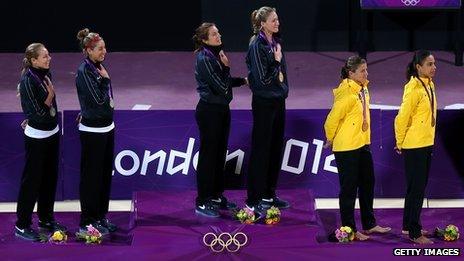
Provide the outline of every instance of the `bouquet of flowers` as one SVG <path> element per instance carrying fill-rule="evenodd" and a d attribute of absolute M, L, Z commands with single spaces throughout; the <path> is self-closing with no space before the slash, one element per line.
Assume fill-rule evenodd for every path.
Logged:
<path fill-rule="evenodd" d="M 280 220 L 281 213 L 279 209 L 278 208 L 273 206 L 267 210 L 265 221 L 266 224 L 271 225 L 277 224 Z"/>
<path fill-rule="evenodd" d="M 454 225 L 450 224 L 444 229 L 436 228 L 435 231 L 435 235 L 439 237 L 444 239 L 446 241 L 455 241 L 460 238 L 459 237 L 460 235 L 458 227 Z"/>
<path fill-rule="evenodd" d="M 341 227 L 335 231 L 335 236 L 338 241 L 342 243 L 345 243 L 350 242 L 354 240 L 355 234 L 351 227 L 347 226 L 343 226 Z"/>
<path fill-rule="evenodd" d="M 45 234 L 41 234 L 40 233 L 38 242 L 44 243 L 51 242 L 49 243 L 61 244 L 66 242 L 67 240 L 67 235 L 64 231 L 60 230 L 55 231 L 49 235 Z"/>
<path fill-rule="evenodd" d="M 59 244 L 65 243 L 67 240 L 67 235 L 64 231 L 58 230 L 54 232 L 49 239 L 49 242 Z"/>
<path fill-rule="evenodd" d="M 77 232 L 76 234 L 76 238 L 79 240 L 85 241 L 86 244 L 100 244 L 102 241 L 102 234 L 96 228 L 91 225 L 88 225 L 87 227 L 86 225 L 87 231 L 81 232 Z"/>
<path fill-rule="evenodd" d="M 237 212 L 236 212 L 235 216 L 241 223 L 250 224 L 254 223 L 256 220 L 255 214 L 254 211 L 251 210 L 245 207 L 246 208 L 241 209 Z"/>

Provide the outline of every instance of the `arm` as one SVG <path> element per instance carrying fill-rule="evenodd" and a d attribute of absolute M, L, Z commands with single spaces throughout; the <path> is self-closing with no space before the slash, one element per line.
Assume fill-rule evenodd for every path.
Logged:
<path fill-rule="evenodd" d="M 337 131 L 339 127 L 340 121 L 342 121 L 351 108 L 356 104 L 356 99 L 348 97 L 346 98 L 333 103 L 334 104 L 326 119 L 324 126 L 326 137 L 328 143 L 332 143 L 335 137 Z"/>
<path fill-rule="evenodd" d="M 260 48 L 259 45 L 255 44 L 251 46 L 251 56 L 250 54 L 252 68 L 251 72 L 255 79 L 259 79 L 262 85 L 267 86 L 271 85 L 273 80 L 277 79 L 279 71 L 280 62 L 276 60 L 270 61 L 266 58 L 266 51 L 264 48 Z"/>
<path fill-rule="evenodd" d="M 33 90 L 37 90 L 37 86 L 35 86 L 34 81 L 28 77 L 21 82 L 21 85 L 23 85 L 23 88 L 20 88 L 20 96 L 24 103 L 26 114 L 28 114 L 34 117 L 41 117 L 45 116 L 48 108 L 46 107 L 47 105 L 43 102 L 39 100 L 38 101 L 38 96 L 36 92 Z"/>
<path fill-rule="evenodd" d="M 230 75 L 230 68 L 226 66 L 222 69 L 220 65 L 214 60 L 208 57 L 204 56 L 197 60 L 197 65 L 198 73 L 202 79 L 206 81 L 210 87 L 212 92 L 216 94 L 224 95 L 228 93 L 231 87 L 232 81 Z"/>
<path fill-rule="evenodd" d="M 411 115 L 415 107 L 419 101 L 418 93 L 413 90 L 413 88 L 409 88 L 405 87 L 402 102 L 398 114 L 395 119 L 394 123 L 396 142 L 396 148 L 401 150 L 404 139 L 408 130 L 410 121 Z"/>
<path fill-rule="evenodd" d="M 81 90 L 86 91 L 90 94 L 89 97 L 92 97 L 92 101 L 99 105 L 103 105 L 108 98 L 108 94 L 110 79 L 103 76 L 100 84 L 97 80 L 94 74 L 89 68 L 85 67 L 82 74 L 80 76 L 80 84 L 85 85 L 80 87 L 83 89 Z"/>

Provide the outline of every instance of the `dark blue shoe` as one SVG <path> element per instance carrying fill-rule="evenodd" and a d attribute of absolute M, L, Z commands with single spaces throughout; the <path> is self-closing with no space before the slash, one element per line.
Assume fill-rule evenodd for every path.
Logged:
<path fill-rule="evenodd" d="M 215 204 L 212 204 L 212 202 L 207 202 L 205 203 L 200 205 L 196 205 L 195 212 L 200 215 L 206 216 L 207 217 L 211 217 L 215 218 L 220 216 L 220 215 L 217 208 Z"/>
<path fill-rule="evenodd" d="M 117 225 L 114 225 L 116 224 L 110 222 L 108 219 L 104 218 L 99 221 L 99 224 L 104 227 L 110 232 L 114 232 L 118 229 Z"/>
<path fill-rule="evenodd" d="M 53 220 L 48 222 L 43 222 L 39 220 L 38 226 L 40 230 L 45 230 L 51 232 L 57 231 L 61 231 L 65 232 L 67 231 L 67 227 Z"/>
<path fill-rule="evenodd" d="M 84 233 L 87 232 L 87 225 L 91 225 L 99 231 L 102 236 L 105 235 L 109 234 L 109 230 L 105 227 L 103 226 L 98 222 L 93 222 L 95 223 L 84 225 L 79 227 L 79 231 L 80 233 Z"/>
<path fill-rule="evenodd" d="M 234 203 L 227 200 L 227 198 L 221 195 L 220 197 L 211 199 L 212 204 L 216 205 L 217 208 L 223 210 L 235 210 L 237 209 L 237 205 Z"/>
<path fill-rule="evenodd" d="M 246 204 L 245 206 L 256 214 L 257 218 L 262 218 L 266 216 L 267 212 L 268 209 L 272 207 L 272 205 L 265 201 L 262 200 L 257 203 L 259 204 Z"/>
<path fill-rule="evenodd" d="M 280 209 L 285 209 L 290 207 L 290 206 L 289 202 L 281 199 L 277 197 L 267 199 L 263 198 L 262 201 L 271 206 L 272 206 L 276 207 Z"/>
<path fill-rule="evenodd" d="M 29 227 L 25 228 L 22 228 L 22 229 L 16 226 L 15 227 L 15 236 L 25 240 L 34 241 L 39 241 L 40 238 L 38 233 L 36 231 Z"/>

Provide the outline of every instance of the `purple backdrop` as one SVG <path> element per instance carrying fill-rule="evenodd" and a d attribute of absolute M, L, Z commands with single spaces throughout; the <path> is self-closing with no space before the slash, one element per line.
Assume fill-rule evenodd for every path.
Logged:
<path fill-rule="evenodd" d="M 461 4 L 461 0 L 361 0 L 361 7 L 369 9 L 372 8 L 386 9 L 393 8 L 397 9 L 400 8 L 448 8 L 452 9 L 456 8 L 456 9 L 460 8 Z"/>
<path fill-rule="evenodd" d="M 116 129 L 116 143 L 112 199 L 130 199 L 133 191 L 165 189 L 195 189 L 195 172 L 199 142 L 197 128 L 192 111 L 117 111 L 115 115 Z M 316 197 L 338 197 L 338 178 L 331 151 L 322 149 L 323 139 L 323 123 L 329 110 L 288 110 L 285 135 L 286 145 L 279 184 L 279 188 L 312 188 Z M 460 148 L 464 142 L 464 111 L 440 111 L 434 156 L 427 192 L 427 196 L 433 198 L 464 198 L 464 172 L 463 153 Z M 376 174 L 375 197 L 404 197 L 405 183 L 402 158 L 393 152 L 394 143 L 393 120 L 397 112 L 389 111 L 371 110 L 372 124 L 372 143 L 371 148 L 374 158 Z M 19 123 L 23 117 L 20 113 L 0 113 L 0 123 L 5 134 L 0 137 L 2 146 L 0 161 L 0 201 L 15 201 L 24 158 L 23 139 Z M 57 192 L 57 199 L 78 199 L 80 148 L 79 136 L 75 120 L 78 111 L 64 111 L 63 116 L 63 135 L 61 145 L 60 185 Z M 251 139 L 252 116 L 249 110 L 237 110 L 232 112 L 232 124 L 229 142 L 229 160 L 226 166 L 228 188 L 244 188 Z"/>

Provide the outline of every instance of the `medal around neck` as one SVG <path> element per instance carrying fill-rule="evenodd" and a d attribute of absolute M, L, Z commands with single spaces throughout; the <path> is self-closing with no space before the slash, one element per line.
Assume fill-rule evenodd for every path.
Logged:
<path fill-rule="evenodd" d="M 51 107 L 49 111 L 51 117 L 55 117 L 56 113 L 56 109 L 53 107 Z"/>
<path fill-rule="evenodd" d="M 282 84 L 284 81 L 284 75 L 281 70 L 280 72 L 279 70 L 279 80 Z"/>

